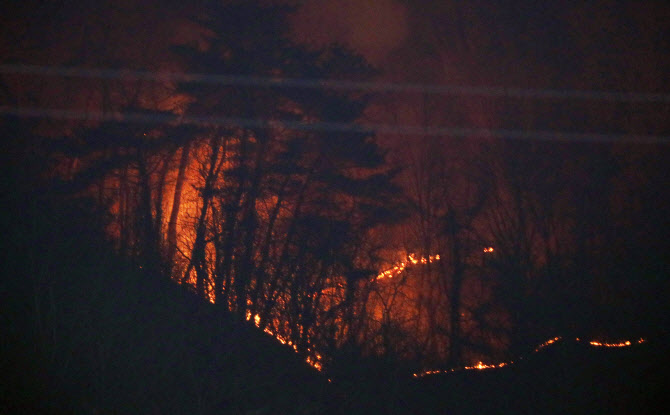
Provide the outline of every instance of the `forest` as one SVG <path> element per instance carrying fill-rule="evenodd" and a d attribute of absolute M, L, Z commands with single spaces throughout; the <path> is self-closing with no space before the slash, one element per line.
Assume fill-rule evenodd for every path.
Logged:
<path fill-rule="evenodd" d="M 0 82 L 5 258 L 2 285 L 2 413 L 544 413 L 651 412 L 668 382 L 668 300 L 670 292 L 668 181 L 670 176 L 669 59 L 652 44 L 633 65 L 624 40 L 611 55 L 584 40 L 598 38 L 584 25 L 568 41 L 581 67 L 581 79 L 560 65 L 531 56 L 519 71 L 529 88 L 447 87 L 439 80 L 448 70 L 429 59 L 456 64 L 453 55 L 462 54 L 461 75 L 481 66 L 478 56 L 497 39 L 452 23 L 460 9 L 440 9 L 441 19 L 410 32 L 415 44 L 392 52 L 407 56 L 431 42 L 431 56 L 414 73 L 408 60 L 381 58 L 340 39 L 306 41 L 297 28 L 309 21 L 303 4 L 258 1 L 140 2 L 26 2 L 2 6 L 10 23 L 2 29 Z M 410 23 L 429 19 L 410 5 L 403 6 Z M 502 49 L 524 48 L 501 36 Z M 602 61 L 620 70 L 603 76 Z M 544 64 L 548 79 L 532 81 Z M 495 70 L 515 65 L 502 56 Z M 556 81 L 575 89 L 550 89 Z M 391 79 L 401 68 L 409 78 Z M 487 85 L 474 75 L 466 83 Z"/>

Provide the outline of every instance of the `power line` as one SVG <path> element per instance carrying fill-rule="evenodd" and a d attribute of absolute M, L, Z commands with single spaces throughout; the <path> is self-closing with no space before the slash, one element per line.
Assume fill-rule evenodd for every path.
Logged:
<path fill-rule="evenodd" d="M 611 102 L 650 103 L 670 103 L 670 94 L 633 92 L 559 89 L 536 89 L 509 87 L 494 87 L 400 83 L 363 82 L 340 80 L 264 77 L 240 75 L 220 75 L 208 74 L 140 71 L 123 69 L 110 69 L 14 64 L 2 64 L 0 68 L 0 73 L 7 74 L 58 76 L 79 78 L 116 79 L 131 81 L 144 80 L 158 82 L 186 82 L 219 85 L 272 88 L 325 89 L 347 91 L 365 91 L 379 93 L 415 93 L 460 96 L 473 96 L 503 98 L 526 98 L 550 100 L 586 100 Z"/>
<path fill-rule="evenodd" d="M 538 140 L 544 141 L 585 142 L 627 142 L 639 144 L 670 144 L 670 136 L 654 135 L 585 133 L 533 130 L 526 131 L 518 130 L 480 128 L 445 127 L 367 123 L 305 122 L 289 120 L 271 120 L 217 116 L 180 116 L 168 114 L 151 114 L 135 112 L 114 113 L 95 111 L 35 108 L 12 108 L 0 105 L 0 114 L 22 117 L 45 118 L 67 120 L 90 121 L 113 121 L 134 123 L 155 124 L 176 123 L 209 126 L 224 126 L 256 129 L 261 128 L 284 128 L 293 130 L 338 133 L 373 133 L 390 135 L 467 137 Z"/>

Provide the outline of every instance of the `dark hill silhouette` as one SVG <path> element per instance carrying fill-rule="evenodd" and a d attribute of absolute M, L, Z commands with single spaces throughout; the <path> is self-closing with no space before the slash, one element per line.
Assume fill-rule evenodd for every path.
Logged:
<path fill-rule="evenodd" d="M 649 340 L 643 344 L 624 348 L 594 348 L 583 342 L 561 341 L 554 344 L 502 368 L 483 370 L 468 370 L 419 378 L 412 388 L 413 400 L 421 413 L 489 414 L 659 414 L 659 408 L 667 408 L 670 379 L 670 362 L 667 355 L 667 340 L 658 338 Z"/>
<path fill-rule="evenodd" d="M 2 317 L 0 413 L 147 414 L 296 413 L 325 413 L 327 408 L 324 392 L 327 379 L 310 367 L 290 349 L 248 323 L 226 313 L 170 280 L 147 274 L 129 261 L 116 255 L 100 231 L 100 215 L 86 201 L 59 197 L 36 189 L 13 195 L 3 236 L 9 241 L 2 282 Z"/>

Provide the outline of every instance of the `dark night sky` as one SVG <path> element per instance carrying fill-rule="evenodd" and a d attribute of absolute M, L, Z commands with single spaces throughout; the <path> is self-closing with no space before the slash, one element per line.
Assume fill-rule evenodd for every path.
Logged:
<path fill-rule="evenodd" d="M 530 2 L 507 2 L 484 0 L 464 2 L 381 0 L 326 0 L 301 2 L 294 21 L 297 38 L 315 43 L 340 42 L 347 44 L 394 77 L 402 77 L 406 80 L 445 82 L 461 79 L 488 85 L 505 85 L 510 82 L 519 86 L 552 87 L 578 87 L 596 89 L 622 89 L 663 90 L 665 81 L 657 76 L 667 71 L 667 58 L 670 9 L 664 2 L 619 2 L 609 1 L 591 2 L 587 5 L 553 4 L 534 4 Z M 634 75 L 646 74 L 650 79 L 647 85 L 627 85 L 619 81 L 622 75 Z M 428 79 L 424 63 L 441 62 L 439 73 Z M 599 79 L 592 79 L 594 74 L 586 72 L 589 68 L 600 75 Z M 557 77 L 565 84 L 557 85 L 550 80 Z"/>
<path fill-rule="evenodd" d="M 602 1 L 585 4 L 514 2 L 483 0 L 465 2 L 381 0 L 322 0 L 300 2 L 293 21 L 295 39 L 315 45 L 339 42 L 361 53 L 381 71 L 378 81 L 387 82 L 566 90 L 587 90 L 670 93 L 667 75 L 670 71 L 670 58 L 665 51 L 670 50 L 670 7 L 664 2 L 632 2 Z M 435 99 L 443 109 L 428 122 L 432 126 L 477 127 L 524 130 L 529 129 L 583 133 L 625 134 L 629 133 L 667 135 L 667 126 L 663 120 L 668 111 L 667 104 L 656 103 L 632 106 L 620 103 L 567 100 L 560 101 L 489 99 L 478 97 L 444 97 L 437 95 Z M 382 96 L 368 113 L 369 121 L 415 125 L 425 123 L 417 114 L 421 96 Z"/>
<path fill-rule="evenodd" d="M 318 46 L 333 42 L 342 43 L 361 53 L 381 71 L 379 81 L 531 88 L 603 90 L 670 93 L 667 75 L 670 71 L 670 58 L 665 51 L 670 50 L 670 7 L 663 1 L 599 1 L 586 4 L 514 2 L 494 0 L 454 1 L 364 0 L 265 0 L 270 3 L 292 3 L 298 8 L 292 19 L 294 38 Z M 76 13 L 72 13 L 71 6 L 28 1 L 6 6 L 4 16 L 20 16 L 8 21 L 0 30 L 0 52 L 5 60 L 58 65 L 75 65 L 96 53 L 94 38 L 105 35 L 114 42 L 101 43 L 110 59 L 135 60 L 141 68 L 145 61 L 161 69 L 174 70 L 166 51 L 167 43 L 202 37 L 183 19 L 189 6 L 161 6 L 154 0 L 140 2 L 75 4 Z M 502 127 L 509 117 L 509 105 L 503 110 L 482 100 L 458 104 L 475 108 L 463 122 Z M 90 66 L 102 67 L 116 64 L 111 62 L 86 62 Z M 34 39 L 34 44 L 25 44 L 28 39 Z"/>

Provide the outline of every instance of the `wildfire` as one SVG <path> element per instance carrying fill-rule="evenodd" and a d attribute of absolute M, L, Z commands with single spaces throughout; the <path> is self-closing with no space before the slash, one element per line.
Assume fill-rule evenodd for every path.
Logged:
<path fill-rule="evenodd" d="M 556 337 L 548 340 L 536 347 L 534 351 L 537 352 L 546 347 L 562 339 L 562 337 L 558 336 Z M 579 341 L 578 337 L 576 340 Z"/>
<path fill-rule="evenodd" d="M 307 351 L 309 354 L 306 359 L 306 362 L 312 367 L 318 371 L 321 371 L 322 367 L 322 362 L 321 364 L 322 357 L 319 353 L 309 349 Z M 279 334 L 272 331 L 270 328 L 266 327 L 263 331 L 274 338 L 283 345 L 289 345 L 297 354 L 298 350 L 298 346 L 290 340 L 288 340 Z M 260 315 L 256 314 L 253 316 L 253 320 L 256 327 L 260 327 Z M 247 321 L 252 321 L 252 315 L 250 311 L 247 311 L 246 316 Z"/>
<path fill-rule="evenodd" d="M 473 366 L 469 366 L 444 370 L 430 370 L 419 373 L 414 373 L 413 377 L 417 378 L 429 375 L 450 373 L 465 370 L 481 370 L 499 368 L 515 363 L 512 361 L 504 362 L 496 364 L 485 364 L 480 361 L 479 363 Z M 595 347 L 607 347 L 612 348 L 629 347 L 635 344 L 641 344 L 645 342 L 645 339 L 641 338 L 635 341 L 626 340 L 614 343 L 601 342 L 593 340 L 588 342 L 589 345 Z M 561 340 L 562 340 L 562 337 L 558 336 L 544 342 L 535 348 L 533 352 L 537 352 L 544 348 Z M 575 338 L 575 342 L 581 342 L 580 338 Z"/>
<path fill-rule="evenodd" d="M 322 367 L 322 365 L 319 360 L 320 360 L 321 356 L 317 354 L 316 354 L 314 358 L 310 356 L 307 357 L 306 362 L 311 366 L 318 371 L 321 371 Z"/>
<path fill-rule="evenodd" d="M 432 263 L 436 261 L 440 260 L 440 255 L 430 255 L 426 257 L 417 257 L 414 253 L 410 253 L 406 258 L 406 259 L 396 264 L 391 268 L 384 271 L 377 275 L 376 280 L 387 278 L 392 278 L 397 276 L 405 270 L 409 265 L 424 264 Z"/>
<path fill-rule="evenodd" d="M 594 341 L 590 341 L 589 343 L 591 346 L 598 347 L 628 347 L 632 345 L 633 344 L 640 344 L 644 343 L 645 339 L 641 338 L 636 341 L 633 342 L 629 341 L 624 341 L 616 343 L 610 343 Z"/>
<path fill-rule="evenodd" d="M 515 361 L 503 362 L 496 364 L 486 364 L 480 361 L 476 365 L 450 369 L 444 370 L 431 370 L 419 373 L 412 374 L 414 378 L 423 377 L 429 375 L 439 374 L 452 373 L 457 371 L 470 370 L 484 370 L 489 369 L 500 368 L 514 363 Z"/>
<path fill-rule="evenodd" d="M 463 368 L 466 370 L 472 370 L 474 369 L 479 370 L 497 368 L 503 367 L 514 362 L 503 362 L 498 364 L 494 364 L 488 365 L 490 364 L 485 364 L 480 361 L 477 365 Z"/>

